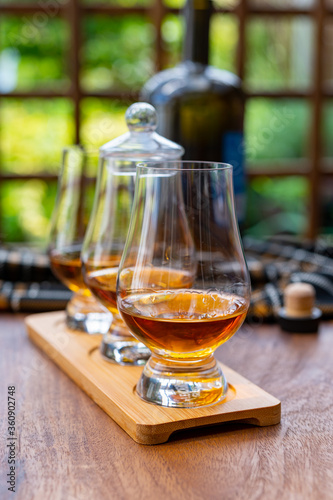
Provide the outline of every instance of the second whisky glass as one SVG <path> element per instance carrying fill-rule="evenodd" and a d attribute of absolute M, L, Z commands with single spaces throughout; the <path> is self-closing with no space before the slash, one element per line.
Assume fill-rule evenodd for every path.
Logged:
<path fill-rule="evenodd" d="M 157 117 L 155 109 L 147 103 L 135 103 L 127 109 L 125 117 L 128 128 L 128 132 L 105 144 L 100 149 L 100 163 L 93 211 L 85 239 L 81 256 L 83 264 L 84 278 L 87 285 L 100 302 L 113 313 L 113 321 L 109 332 L 104 335 L 100 348 L 102 355 L 110 361 L 127 365 L 137 365 L 144 364 L 151 354 L 148 348 L 133 337 L 119 314 L 116 298 L 116 284 L 118 268 L 125 244 L 130 218 L 134 194 L 136 167 L 137 161 L 142 161 L 180 158 L 184 150 L 178 145 L 161 137 L 156 133 Z"/>
<path fill-rule="evenodd" d="M 113 160 L 112 162 L 102 159 L 100 163 L 93 210 L 82 248 L 81 257 L 85 282 L 98 301 L 112 313 L 113 319 L 109 331 L 105 334 L 100 348 L 103 356 L 109 360 L 123 365 L 140 365 L 145 363 L 150 355 L 150 351 L 133 336 L 122 319 L 117 308 L 116 285 L 118 270 L 126 238 L 130 217 L 134 193 L 136 166 L 134 162 L 118 161 Z"/>

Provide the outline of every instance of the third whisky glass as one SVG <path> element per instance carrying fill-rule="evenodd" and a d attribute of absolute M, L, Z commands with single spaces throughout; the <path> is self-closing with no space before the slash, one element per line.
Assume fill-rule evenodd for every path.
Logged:
<path fill-rule="evenodd" d="M 98 158 L 98 154 L 92 150 L 88 152 L 78 145 L 66 147 L 63 151 L 62 166 L 58 182 L 57 197 L 52 217 L 48 251 L 52 270 L 57 277 L 74 293 L 66 308 L 66 323 L 69 328 L 92 334 L 102 334 L 108 331 L 112 318 L 111 314 L 98 303 L 89 290 L 83 280 L 82 267 L 80 256 L 83 240 L 90 214 L 94 189 L 94 183 L 88 182 L 87 172 L 91 171 L 93 180 L 96 175 L 96 170 Z"/>
<path fill-rule="evenodd" d="M 249 276 L 243 253 L 234 206 L 232 178 L 232 167 L 226 164 L 179 161 L 138 165 L 137 170 L 134 204 L 128 236 L 119 269 L 117 289 L 118 308 L 125 322 L 135 337 L 151 349 L 152 355 L 145 367 L 136 389 L 142 399 L 164 406 L 179 407 L 194 407 L 215 404 L 223 400 L 227 391 L 226 379 L 214 357 L 216 348 L 228 340 L 241 327 L 246 315 L 250 298 L 250 285 Z"/>

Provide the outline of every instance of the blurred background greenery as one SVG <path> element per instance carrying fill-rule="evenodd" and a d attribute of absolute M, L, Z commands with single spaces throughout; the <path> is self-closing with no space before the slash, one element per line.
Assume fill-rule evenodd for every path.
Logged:
<path fill-rule="evenodd" d="M 40 89 L 62 92 L 70 89 L 69 26 L 65 19 L 49 16 L 46 22 L 36 26 L 29 15 L 5 15 L 0 16 L 0 89 L 2 93 L 0 115 L 0 143 L 1 169 L 4 174 L 31 175 L 44 173 L 58 174 L 62 147 L 74 142 L 73 104 L 69 98 L 21 98 L 5 97 L 10 92 L 29 92 Z M 84 92 L 96 93 L 110 90 L 136 92 L 154 72 L 156 32 L 148 17 L 135 14 L 119 17 L 92 14 L 83 19 L 83 42 L 81 56 L 80 84 Z M 311 19 L 300 16 L 296 18 L 251 18 L 247 27 L 246 47 L 247 51 L 245 85 L 246 89 L 272 91 L 282 89 L 309 91 L 313 82 L 313 27 Z M 248 101 L 245 120 L 247 171 L 262 166 L 266 168 L 298 164 L 309 158 L 310 124 L 310 103 L 303 99 L 257 98 Z M 305 235 L 308 218 L 309 180 L 301 175 L 273 178 L 266 175 L 248 181 L 246 233 L 262 237 L 281 233 L 300 236 Z M 39 179 L 7 179 L 0 182 L 1 202 L 1 240 L 8 242 L 29 242 L 45 244 L 57 183 Z M 130 103 L 102 97 L 85 97 L 81 103 L 82 129 L 82 143 L 96 148 L 125 131 L 124 112 Z M 238 31 L 237 18 L 231 14 L 215 14 L 212 21 L 210 63 L 218 67 L 236 72 L 236 55 Z M 181 16 L 170 13 L 164 17 L 161 30 L 165 56 L 164 67 L 174 66 L 180 59 L 184 29 Z M 332 185 L 326 184 L 323 188 L 323 212 L 321 233 L 333 232 L 333 218 Z M 324 157 L 333 157 L 333 105 L 329 102 L 324 112 Z M 104 0 L 104 2 L 126 7 L 150 4 L 150 0 Z M 182 0 L 167 0 L 168 7 L 182 7 Z M 220 0 L 217 5 L 229 5 L 233 2 Z M 328 71 L 325 76 L 327 85 L 332 81 Z M 329 50 L 331 39 L 328 35 L 327 44 Z M 272 5 L 282 2 L 270 0 Z"/>

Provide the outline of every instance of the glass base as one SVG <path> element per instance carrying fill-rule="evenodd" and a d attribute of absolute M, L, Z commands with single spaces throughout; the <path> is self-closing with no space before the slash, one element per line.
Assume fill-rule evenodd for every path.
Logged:
<path fill-rule="evenodd" d="M 112 333 L 106 333 L 104 336 L 100 346 L 100 351 L 103 357 L 107 360 L 121 365 L 132 366 L 144 365 L 151 355 L 150 350 L 143 344 L 139 342 L 132 336 L 123 337 Z"/>
<path fill-rule="evenodd" d="M 67 306 L 66 311 L 66 324 L 69 328 L 90 334 L 105 334 L 109 330 L 112 319 L 112 315 L 98 304 L 98 303 L 93 297 L 85 296 L 78 294 L 74 294 Z"/>
<path fill-rule="evenodd" d="M 220 402 L 225 399 L 227 391 L 227 384 L 226 379 L 221 369 L 213 356 L 205 359 L 196 361 L 172 360 L 167 360 L 153 354 L 146 365 L 136 388 L 137 393 L 143 400 L 163 406 L 169 407 L 192 408 L 212 405 Z"/>

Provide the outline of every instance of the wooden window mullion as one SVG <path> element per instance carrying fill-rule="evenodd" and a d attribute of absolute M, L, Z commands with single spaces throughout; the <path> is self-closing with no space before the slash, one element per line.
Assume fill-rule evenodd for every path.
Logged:
<path fill-rule="evenodd" d="M 240 0 L 236 11 L 238 19 L 238 35 L 237 58 L 236 66 L 237 68 L 237 73 L 241 80 L 244 80 L 245 72 L 246 45 L 246 26 L 248 18 L 247 0 Z"/>
<path fill-rule="evenodd" d="M 70 73 L 71 85 L 71 96 L 74 108 L 74 137 L 76 145 L 80 143 L 81 136 L 80 132 L 81 116 L 80 110 L 81 100 L 80 71 L 80 60 L 81 38 L 81 15 L 79 3 L 79 0 L 69 0 L 68 5 L 68 20 L 70 28 L 70 45 L 68 65 Z"/>
<path fill-rule="evenodd" d="M 166 10 L 163 3 L 163 0 L 155 0 L 150 11 L 150 16 L 155 29 L 155 71 L 158 72 L 162 70 L 164 61 L 164 56 L 165 56 L 163 48 L 162 31 L 162 25 L 163 19 L 165 15 Z"/>
<path fill-rule="evenodd" d="M 312 125 L 310 129 L 311 136 L 310 139 L 311 149 L 310 153 L 311 157 L 310 186 L 310 212 L 308 232 L 308 236 L 312 239 L 317 236 L 319 227 L 320 211 L 320 186 L 321 178 L 320 171 L 321 167 L 322 145 L 322 111 L 323 97 L 322 93 L 323 83 L 323 47 L 325 11 L 324 0 L 317 0 L 314 13 L 315 25 L 314 75 L 312 105 Z"/>

